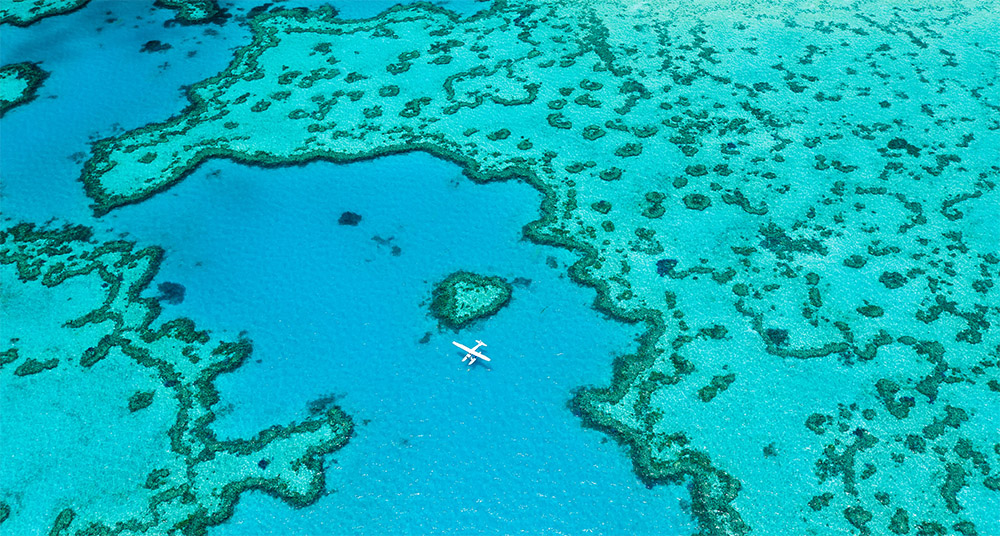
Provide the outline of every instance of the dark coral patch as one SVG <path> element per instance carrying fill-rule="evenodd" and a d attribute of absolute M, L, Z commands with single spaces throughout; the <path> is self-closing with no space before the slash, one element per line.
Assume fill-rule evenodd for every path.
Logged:
<path fill-rule="evenodd" d="M 186 290 L 184 286 L 180 284 L 171 282 L 164 282 L 157 285 L 157 289 L 159 293 L 157 297 L 159 301 L 174 305 L 180 304 L 184 301 Z"/>
<path fill-rule="evenodd" d="M 601 200 L 592 204 L 592 209 L 602 214 L 607 214 L 611 210 L 612 206 L 609 202 L 605 200 Z"/>
<path fill-rule="evenodd" d="M 695 193 L 687 195 L 683 199 L 686 208 L 693 210 L 703 210 L 707 208 L 711 205 L 711 199 L 707 196 Z"/>
<path fill-rule="evenodd" d="M 764 335 L 767 341 L 774 346 L 779 346 L 785 344 L 789 338 L 789 334 L 788 330 L 775 328 L 769 328 L 765 330 Z"/>
<path fill-rule="evenodd" d="M 131 412 L 135 412 L 148 407 L 152 404 L 155 392 L 153 391 L 137 391 L 128 399 L 128 407 Z"/>
<path fill-rule="evenodd" d="M 901 274 L 897 272 L 887 272 L 882 273 L 878 280 L 887 288 L 890 289 L 896 289 L 902 287 L 906 282 L 906 278 Z"/>
<path fill-rule="evenodd" d="M 887 148 L 894 150 L 905 150 L 910 156 L 917 157 L 920 155 L 920 149 L 912 145 L 902 138 L 894 138 L 887 143 Z"/>
<path fill-rule="evenodd" d="M 848 267 L 852 268 L 859 269 L 863 267 L 867 264 L 867 259 L 860 255 L 852 255 L 843 260 L 843 264 Z"/>
<path fill-rule="evenodd" d="M 139 51 L 143 53 L 147 53 L 162 52 L 170 49 L 173 47 L 168 43 L 164 43 L 158 40 L 150 40 L 143 44 Z"/>
<path fill-rule="evenodd" d="M 665 276 L 669 274 L 676 266 L 678 264 L 678 260 L 674 259 L 662 259 L 656 262 L 658 276 Z"/>
<path fill-rule="evenodd" d="M 706 167 L 702 164 L 697 164 L 689 166 L 684 170 L 687 174 L 695 177 L 707 175 L 707 171 Z"/>
<path fill-rule="evenodd" d="M 338 224 L 340 225 L 357 226 L 361 220 L 362 216 L 356 213 L 350 212 L 345 212 L 338 218 Z"/>

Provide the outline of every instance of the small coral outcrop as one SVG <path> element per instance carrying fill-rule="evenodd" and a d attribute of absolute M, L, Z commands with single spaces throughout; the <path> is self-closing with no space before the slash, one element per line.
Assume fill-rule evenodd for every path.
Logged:
<path fill-rule="evenodd" d="M 464 271 L 458 271 L 448 276 L 437 284 L 433 292 L 433 300 L 431 304 L 431 313 L 445 326 L 454 329 L 464 328 L 476 320 L 494 315 L 510 301 L 512 285 L 500 277 L 486 276 Z"/>

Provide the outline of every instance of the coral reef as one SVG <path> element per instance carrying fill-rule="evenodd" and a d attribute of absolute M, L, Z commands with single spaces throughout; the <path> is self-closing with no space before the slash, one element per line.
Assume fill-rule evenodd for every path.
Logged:
<path fill-rule="evenodd" d="M 437 284 L 433 290 L 430 310 L 443 326 L 453 329 L 461 329 L 475 321 L 494 315 L 510 301 L 513 286 L 501 278 L 481 275 L 464 271 L 460 271 L 451 274 Z"/>
<path fill-rule="evenodd" d="M 25 27 L 45 18 L 52 16 L 69 13 L 86 6 L 91 0 L 6 0 L 0 8 L 0 24 L 8 23 L 17 26 Z M 218 5 L 216 0 L 155 0 L 154 5 L 170 9 L 176 11 L 176 21 L 185 24 L 196 24 L 214 21 L 225 15 Z"/>
<path fill-rule="evenodd" d="M 8 23 L 17 26 L 25 27 L 44 18 L 56 15 L 68 13 L 85 6 L 90 0 L 8 0 L 0 8 L 0 24 Z"/>
<path fill-rule="evenodd" d="M 998 533 L 1000 526 L 984 505 L 997 503 L 1000 445 L 996 440 L 1000 358 L 997 221 L 1000 216 L 997 42 L 992 33 L 999 13 L 981 4 L 890 6 L 870 0 L 849 4 L 652 2 L 642 1 L 496 1 L 492 8 L 467 19 L 425 4 L 392 8 L 373 20 L 343 21 L 329 9 L 272 11 L 250 19 L 254 37 L 223 72 L 190 88 L 190 106 L 176 117 L 97 142 L 81 177 L 98 215 L 166 190 L 210 157 L 263 166 L 291 165 L 318 159 L 346 162 L 417 149 L 457 162 L 474 182 L 520 178 L 543 193 L 542 217 L 523 228 L 527 239 L 576 251 L 571 277 L 598 290 L 595 308 L 647 328 L 635 352 L 616 358 L 611 386 L 579 390 L 571 405 L 587 424 L 609 432 L 628 446 L 637 472 L 647 483 L 688 482 L 702 535 L 748 534 Z"/>
<path fill-rule="evenodd" d="M 15 489 L 6 484 L 0 491 L 0 517 L 8 534 L 38 533 L 47 524 L 53 534 L 200 534 L 229 518 L 241 493 L 257 489 L 297 507 L 312 503 L 324 490 L 323 456 L 344 446 L 353 430 L 352 420 L 337 407 L 327 406 L 298 423 L 268 428 L 251 439 L 218 440 L 210 427 L 218 397 L 213 383 L 218 375 L 238 368 L 252 352 L 250 340 L 219 342 L 184 318 L 158 322 L 158 301 L 139 297 L 156 272 L 163 252 L 156 248 L 139 249 L 127 241 L 96 242 L 87 227 L 40 230 L 23 223 L 0 232 L 0 268 L 4 283 L 4 320 L 0 325 L 0 341 L 5 345 L 0 362 L 0 427 L 5 431 L 0 440 L 12 482 L 30 482 L 29 488 Z"/>
<path fill-rule="evenodd" d="M 30 61 L 2 66 L 0 70 L 0 118 L 13 108 L 28 103 L 37 97 L 37 90 L 49 74 Z"/>
<path fill-rule="evenodd" d="M 183 24 L 196 24 L 210 22 L 224 16 L 224 12 L 220 8 L 216 0 L 155 0 L 154 4 L 158 6 L 170 9 L 176 12 L 176 18 L 175 20 Z"/>

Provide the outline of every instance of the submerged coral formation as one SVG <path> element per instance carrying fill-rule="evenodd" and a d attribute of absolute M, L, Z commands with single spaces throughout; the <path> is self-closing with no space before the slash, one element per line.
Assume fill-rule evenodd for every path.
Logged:
<path fill-rule="evenodd" d="M 223 11 L 220 8 L 216 0 L 155 0 L 155 5 L 176 11 L 176 20 L 183 24 L 197 24 L 212 21 L 223 15 Z"/>
<path fill-rule="evenodd" d="M 51 16 L 69 13 L 86 6 L 91 0 L 5 0 L 0 7 L 0 24 L 7 23 L 24 27 Z M 208 22 L 214 20 L 223 14 L 216 0 L 155 0 L 154 5 L 171 9 L 177 12 L 176 20 L 184 24 L 194 24 Z"/>
<path fill-rule="evenodd" d="M 21 62 L 0 67 L 0 118 L 14 107 L 28 103 L 37 97 L 37 90 L 49 74 L 32 62 Z"/>
<path fill-rule="evenodd" d="M 571 249 L 582 256 L 570 269 L 573 279 L 598 289 L 597 307 L 620 319 L 647 326 L 637 352 L 617 358 L 610 387 L 580 390 L 572 404 L 587 424 L 608 431 L 629 445 L 637 472 L 648 482 L 688 482 L 702 534 L 1000 534 L 993 506 L 1000 498 L 1000 411 L 1000 288 L 998 153 L 1000 134 L 997 11 L 976 3 L 894 6 L 878 2 L 800 4 L 795 2 L 496 1 L 492 8 L 466 20 L 427 4 L 393 9 L 372 20 L 340 21 L 331 9 L 271 11 L 251 20 L 254 37 L 225 71 L 190 88 L 191 106 L 178 116 L 97 143 L 81 177 L 99 214 L 148 197 L 177 183 L 207 158 L 225 158 L 256 165 L 285 165 L 320 159 L 343 162 L 418 149 L 458 162 L 476 182 L 521 177 L 545 194 L 541 219 L 524 227 L 527 238 Z"/>
<path fill-rule="evenodd" d="M 8 23 L 18 26 L 27 26 L 44 18 L 51 16 L 68 13 L 86 5 L 91 0 L 6 0 L 0 8 L 0 24 Z"/>
<path fill-rule="evenodd" d="M 238 368 L 252 352 L 250 340 L 229 342 L 216 341 L 185 318 L 160 322 L 158 301 L 140 296 L 157 270 L 163 252 L 156 248 L 137 249 L 129 241 L 95 242 L 89 229 L 80 226 L 44 231 L 23 223 L 0 232 L 0 270 L 2 274 L 4 319 L 0 326 L 0 447 L 5 457 L 0 498 L 0 521 L 4 534 L 36 534 L 51 526 L 51 534 L 204 534 L 207 527 L 228 520 L 241 493 L 257 489 L 297 507 L 312 503 L 324 490 L 324 455 L 343 447 L 353 430 L 351 419 L 335 406 L 286 426 L 272 426 L 250 439 L 218 440 L 210 427 L 218 397 L 213 383 L 218 375 Z M 10 487 L 13 482 L 27 483 L 25 488 Z"/>
<path fill-rule="evenodd" d="M 445 326 L 452 329 L 459 329 L 467 326 L 477 320 L 494 315 L 510 301 L 512 290 L 512 285 L 500 277 L 485 276 L 465 271 L 452 273 L 434 287 L 433 298 L 430 308 L 432 314 Z"/>

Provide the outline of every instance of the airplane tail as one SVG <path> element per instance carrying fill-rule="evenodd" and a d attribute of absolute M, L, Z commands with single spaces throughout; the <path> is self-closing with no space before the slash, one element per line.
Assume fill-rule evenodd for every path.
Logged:
<path fill-rule="evenodd" d="M 477 343 L 485 347 L 486 345 L 487 347 L 486 343 L 483 342 L 479 340 L 476 340 Z"/>

